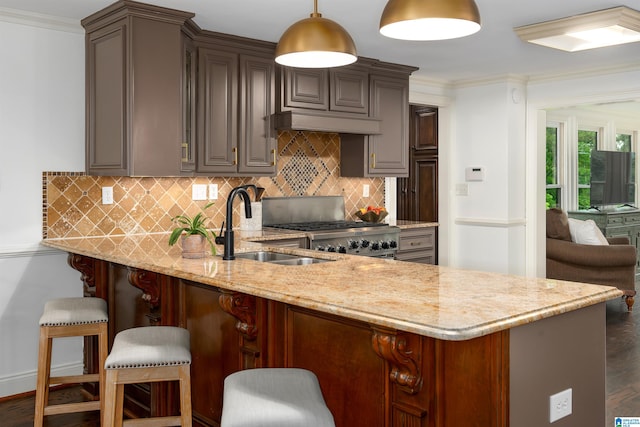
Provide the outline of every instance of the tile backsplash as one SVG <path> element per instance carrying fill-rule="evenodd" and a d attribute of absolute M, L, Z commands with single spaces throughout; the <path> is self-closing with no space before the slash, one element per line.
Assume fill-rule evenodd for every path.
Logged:
<path fill-rule="evenodd" d="M 359 207 L 384 204 L 384 178 L 340 178 L 340 136 L 333 133 L 297 132 L 281 131 L 278 137 L 278 154 L 277 175 L 273 177 L 243 178 L 217 177 L 122 177 L 88 176 L 81 172 L 43 172 L 43 238 L 61 238 L 129 234 L 149 232 L 169 232 L 172 228 L 171 218 L 182 213 L 194 216 L 208 201 L 192 201 L 192 184 L 218 184 L 218 198 L 206 213 L 210 220 L 209 227 L 219 229 L 225 217 L 226 197 L 235 186 L 252 183 L 265 188 L 264 196 L 343 195 L 345 199 L 346 218 L 353 219 L 352 215 Z M 114 204 L 102 205 L 102 187 L 113 187 Z M 240 201 L 234 205 L 234 224 L 240 225 Z M 361 197 L 364 183 L 370 186 L 370 197 Z"/>

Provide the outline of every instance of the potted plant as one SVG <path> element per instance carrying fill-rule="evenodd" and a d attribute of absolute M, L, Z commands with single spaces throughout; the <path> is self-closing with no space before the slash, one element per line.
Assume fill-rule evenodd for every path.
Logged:
<path fill-rule="evenodd" d="M 182 249 L 182 256 L 185 258 L 201 258 L 205 256 L 205 241 L 209 243 L 212 255 L 216 255 L 216 248 L 211 237 L 215 238 L 215 233 L 204 225 L 208 218 L 204 216 L 204 211 L 215 203 L 211 202 L 206 205 L 199 213 L 192 218 L 187 215 L 177 215 L 171 219 L 178 226 L 173 229 L 169 238 L 169 246 L 175 245 L 179 239 L 181 239 Z"/>

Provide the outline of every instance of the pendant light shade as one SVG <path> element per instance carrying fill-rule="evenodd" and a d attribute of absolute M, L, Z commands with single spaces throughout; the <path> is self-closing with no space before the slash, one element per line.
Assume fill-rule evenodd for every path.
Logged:
<path fill-rule="evenodd" d="M 397 39 L 420 41 L 452 39 L 470 35 L 480 30 L 480 14 L 474 0 L 389 0 L 380 19 L 380 33 L 385 36 Z"/>
<path fill-rule="evenodd" d="M 281 65 L 305 68 L 326 68 L 347 65 L 358 60 L 354 41 L 345 29 L 334 21 L 324 18 L 317 11 L 317 0 L 314 0 L 314 12 L 307 18 L 299 21 L 290 26 L 282 35 L 277 45 L 275 61 Z"/>

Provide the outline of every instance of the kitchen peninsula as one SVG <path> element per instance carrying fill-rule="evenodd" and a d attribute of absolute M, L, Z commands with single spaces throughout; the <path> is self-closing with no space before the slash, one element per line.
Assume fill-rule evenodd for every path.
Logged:
<path fill-rule="evenodd" d="M 498 426 L 537 427 L 549 423 L 549 396 L 571 387 L 573 395 L 573 414 L 553 425 L 604 425 L 605 369 L 605 302 L 622 294 L 615 288 L 551 280 L 520 277 L 366 257 L 269 246 L 269 239 L 283 237 L 263 232 L 237 238 L 235 254 L 258 249 L 309 255 L 331 261 L 299 266 L 278 265 L 243 259 L 223 261 L 220 255 L 193 260 L 181 258 L 179 247 L 167 247 L 167 233 L 43 240 L 43 245 L 69 252 L 69 264 L 82 273 L 85 295 L 95 295 L 109 301 L 110 337 L 122 329 L 153 324 L 183 326 L 191 331 L 194 425 L 218 425 L 221 414 L 223 379 L 234 371 L 256 367 L 305 367 L 315 372 L 338 427 L 367 426 Z M 131 416 L 149 411 L 159 415 L 175 410 L 175 388 L 159 385 L 129 389 L 126 404 Z M 94 369 L 92 344 L 87 342 L 87 369 Z"/>

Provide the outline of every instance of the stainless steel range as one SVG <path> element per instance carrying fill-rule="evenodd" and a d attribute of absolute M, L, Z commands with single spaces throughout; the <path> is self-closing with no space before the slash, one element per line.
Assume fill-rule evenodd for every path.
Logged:
<path fill-rule="evenodd" d="M 400 229 L 384 223 L 372 223 L 345 220 L 344 198 L 340 196 L 300 196 L 296 197 L 267 197 L 262 199 L 262 226 L 267 227 L 305 232 L 310 242 L 310 248 L 315 250 L 376 257 L 386 257 L 393 258 L 397 251 Z"/>

